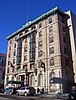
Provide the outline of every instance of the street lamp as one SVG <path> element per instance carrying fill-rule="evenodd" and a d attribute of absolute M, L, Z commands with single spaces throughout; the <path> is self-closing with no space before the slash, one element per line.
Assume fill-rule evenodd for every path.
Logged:
<path fill-rule="evenodd" d="M 46 93 L 46 75 L 45 62 L 45 52 L 39 48 L 38 47 L 34 46 L 37 48 L 38 48 L 38 50 L 42 52 L 44 55 L 44 62 L 41 60 L 39 61 L 40 65 L 39 63 L 40 67 L 44 68 L 44 85 L 45 89 L 44 89 Z"/>

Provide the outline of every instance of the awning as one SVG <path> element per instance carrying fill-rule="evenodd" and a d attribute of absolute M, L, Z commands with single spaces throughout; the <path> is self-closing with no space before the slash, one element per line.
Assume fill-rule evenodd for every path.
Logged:
<path fill-rule="evenodd" d="M 57 77 L 54 77 L 50 79 L 50 83 L 56 83 L 66 85 L 71 85 L 69 86 L 76 85 L 76 83 L 73 82 L 73 81 L 61 78 Z"/>
<path fill-rule="evenodd" d="M 16 81 L 10 80 L 12 81 L 8 81 L 8 84 L 24 84 L 24 82 L 22 81 Z"/>

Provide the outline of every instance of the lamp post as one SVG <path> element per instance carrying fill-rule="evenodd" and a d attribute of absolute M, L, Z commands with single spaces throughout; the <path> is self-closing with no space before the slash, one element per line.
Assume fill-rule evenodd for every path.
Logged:
<path fill-rule="evenodd" d="M 37 50 L 42 52 L 43 55 L 44 53 L 44 62 L 40 60 L 40 61 L 39 64 L 40 62 L 40 67 L 44 68 L 44 87 L 45 89 L 44 89 L 46 93 L 46 73 L 45 62 L 45 52 L 39 48 L 35 46 L 35 47 L 39 49 Z"/>

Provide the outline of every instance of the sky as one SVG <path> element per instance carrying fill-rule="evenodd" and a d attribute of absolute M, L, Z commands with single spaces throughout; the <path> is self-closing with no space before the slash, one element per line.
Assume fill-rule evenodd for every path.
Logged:
<path fill-rule="evenodd" d="M 16 31 L 20 28 L 25 24 L 28 22 L 33 20 L 43 14 L 55 7 L 57 6 L 58 7 L 64 11 L 65 12 L 69 10 L 70 10 L 76 14 L 76 0 L 0 0 L 0 53 L 7 53 L 7 50 L 8 42 L 6 38 L 7 37 Z"/>

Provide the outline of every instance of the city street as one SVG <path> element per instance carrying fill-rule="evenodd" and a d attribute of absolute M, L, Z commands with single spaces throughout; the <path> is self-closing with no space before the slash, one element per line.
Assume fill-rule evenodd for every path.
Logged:
<path fill-rule="evenodd" d="M 59 100 L 61 99 L 56 99 L 49 96 L 26 96 L 28 97 L 22 96 L 11 95 L 5 94 L 0 94 L 0 100 L 40 100 L 38 99 L 43 100 Z"/>

